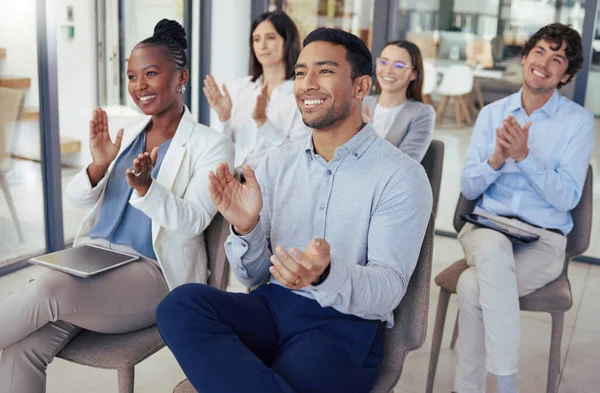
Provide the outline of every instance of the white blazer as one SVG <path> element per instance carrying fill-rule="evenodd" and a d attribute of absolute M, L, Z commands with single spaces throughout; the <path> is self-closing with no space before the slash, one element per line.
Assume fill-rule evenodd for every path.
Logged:
<path fill-rule="evenodd" d="M 209 274 L 203 232 L 217 212 L 217 208 L 212 201 L 208 189 L 208 171 L 215 170 L 218 163 L 226 162 L 231 166 L 233 162 L 234 150 L 230 139 L 216 131 L 195 122 L 186 107 L 183 115 L 164 158 L 157 177 L 153 182 L 146 195 L 142 197 L 133 192 L 129 201 L 132 206 L 145 213 L 152 221 L 152 245 L 167 283 L 171 290 L 180 285 L 191 282 L 206 283 Z M 66 189 L 66 195 L 75 206 L 86 209 L 91 209 L 83 220 L 75 239 L 75 245 L 79 244 L 92 227 L 97 223 L 102 208 L 105 189 L 113 162 L 104 177 L 96 186 L 92 187 L 85 168 L 70 181 Z M 125 129 L 120 154 L 128 147 L 145 128 L 151 117 L 145 117 Z"/>

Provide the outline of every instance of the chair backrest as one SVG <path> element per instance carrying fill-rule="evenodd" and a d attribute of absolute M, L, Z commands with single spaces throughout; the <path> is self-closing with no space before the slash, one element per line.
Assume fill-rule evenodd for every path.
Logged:
<path fill-rule="evenodd" d="M 433 140 L 421 163 L 427 174 L 432 189 L 433 199 L 432 211 L 423 241 L 416 267 L 412 275 L 406 292 L 399 305 L 394 311 L 394 328 L 386 330 L 385 343 L 385 355 L 382 369 L 375 384 L 370 393 L 390 393 L 400 378 L 404 360 L 408 352 L 416 350 L 422 346 L 426 338 L 429 304 L 435 220 L 439 198 L 444 156 L 444 143 L 438 140 Z"/>
<path fill-rule="evenodd" d="M 11 165 L 12 143 L 16 123 L 20 117 L 22 111 L 25 94 L 23 90 L 0 87 L 0 172 L 7 172 Z"/>
<path fill-rule="evenodd" d="M 427 174 L 432 189 L 433 199 L 433 209 L 432 209 L 434 216 L 437 216 L 437 210 L 441 185 L 444 154 L 445 147 L 443 142 L 438 140 L 432 140 L 432 141 L 421 163 Z"/>
<path fill-rule="evenodd" d="M 217 213 L 210 224 L 204 232 L 205 242 L 207 250 L 208 266 L 210 270 L 210 274 L 208 278 L 208 284 L 214 287 L 222 290 L 226 290 L 229 278 L 229 264 L 226 257 L 224 244 L 229 234 L 229 224 L 220 213 Z"/>
<path fill-rule="evenodd" d="M 579 202 L 575 208 L 571 212 L 574 226 L 568 236 L 565 256 L 567 260 L 583 254 L 589 248 L 591 235 L 593 208 L 593 170 L 591 165 L 589 165 L 581 197 Z"/>
<path fill-rule="evenodd" d="M 406 292 L 400 304 L 394 311 L 394 327 L 386 331 L 385 340 L 385 355 L 382 367 L 377 380 L 370 393 L 387 393 L 391 392 L 401 376 L 404 360 L 408 352 L 416 350 L 422 346 L 426 338 L 428 317 L 431 276 L 435 219 L 432 213 L 427 227 L 417 263 Z"/>
<path fill-rule="evenodd" d="M 437 72 L 433 63 L 424 60 L 423 65 L 424 71 L 423 80 L 422 95 L 430 95 L 435 89 L 437 85 Z"/>
<path fill-rule="evenodd" d="M 576 207 L 570 212 L 573 220 L 574 226 L 567 238 L 567 245 L 565 255 L 566 261 L 584 253 L 589 248 L 592 222 L 593 200 L 593 171 L 591 165 L 589 165 L 581 197 Z M 460 215 L 464 213 L 468 213 L 473 211 L 478 200 L 469 201 L 461 194 L 455 211 L 454 220 L 454 227 L 458 234 L 465 223 L 460 219 Z M 565 273 L 567 268 L 567 264 L 565 264 Z"/>
<path fill-rule="evenodd" d="M 465 223 L 460 217 L 462 214 L 469 213 L 473 212 L 479 199 L 471 200 L 466 199 L 461 192 L 456 208 L 453 221 L 453 225 L 457 233 L 460 232 Z"/>
<path fill-rule="evenodd" d="M 468 65 L 451 65 L 444 73 L 442 80 L 438 89 L 439 93 L 445 95 L 464 95 L 469 93 L 473 90 L 474 78 L 473 71 Z"/>

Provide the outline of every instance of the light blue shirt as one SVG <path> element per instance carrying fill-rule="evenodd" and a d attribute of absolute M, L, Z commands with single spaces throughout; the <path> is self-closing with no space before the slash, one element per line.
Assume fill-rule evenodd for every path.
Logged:
<path fill-rule="evenodd" d="M 237 236 L 232 232 L 225 244 L 227 255 L 236 277 L 248 287 L 258 284 L 269 276 L 270 254 L 267 241 L 269 237 L 273 247 L 282 246 L 289 250 L 292 246 L 304 251 L 313 238 L 324 238 L 331 245 L 331 264 L 329 276 L 320 286 L 310 286 L 294 292 L 299 295 L 315 299 L 322 307 L 332 307 L 343 313 L 355 315 L 366 319 L 387 321 L 388 327 L 393 325 L 393 312 L 404 295 L 417 261 L 425 231 L 432 211 L 432 195 L 429 182 L 422 166 L 388 142 L 379 137 L 369 123 L 350 140 L 336 149 L 334 159 L 328 162 L 314 152 L 311 135 L 305 140 L 286 145 L 268 153 L 257 169 L 256 175 L 261 188 L 263 203 L 259 224 L 247 236 Z M 280 284 L 272 276 L 271 284 Z"/>
<path fill-rule="evenodd" d="M 544 228 L 558 229 L 567 235 L 574 225 L 569 211 L 575 207 L 580 199 L 594 142 L 594 119 L 591 113 L 579 105 L 555 92 L 542 108 L 535 110 L 529 117 L 523 108 L 520 91 L 483 108 L 477 119 L 471 139 L 467 158 L 461 179 L 461 191 L 466 198 L 472 200 L 483 196 L 474 212 L 483 211 L 502 216 L 516 216 L 529 223 Z M 503 166 L 496 172 L 486 161 L 495 152 L 496 130 L 510 114 L 523 126 L 531 120 L 528 143 L 529 155 L 518 163 L 509 157 Z"/>
<path fill-rule="evenodd" d="M 118 157 L 109 175 L 101 211 L 98 221 L 90 231 L 88 236 L 93 239 L 100 238 L 107 240 L 112 243 L 129 246 L 141 255 L 153 259 L 157 259 L 152 244 L 152 220 L 145 214 L 128 203 L 133 189 L 126 181 L 126 170 L 132 168 L 134 159 L 141 153 L 145 152 L 146 140 L 146 131 L 143 131 Z M 158 150 L 157 162 L 152 171 L 152 176 L 156 178 L 167 150 L 170 145 L 171 139 L 161 144 Z"/>

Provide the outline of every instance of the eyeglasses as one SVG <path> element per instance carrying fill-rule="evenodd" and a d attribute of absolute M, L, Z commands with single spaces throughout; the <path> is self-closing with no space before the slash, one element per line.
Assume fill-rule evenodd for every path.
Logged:
<path fill-rule="evenodd" d="M 394 69 L 398 70 L 407 69 L 411 69 L 415 68 L 409 65 L 399 61 L 395 61 L 397 62 L 393 62 Z M 377 64 L 383 67 L 387 66 L 390 62 L 390 61 L 386 59 L 378 58 L 377 60 Z"/>

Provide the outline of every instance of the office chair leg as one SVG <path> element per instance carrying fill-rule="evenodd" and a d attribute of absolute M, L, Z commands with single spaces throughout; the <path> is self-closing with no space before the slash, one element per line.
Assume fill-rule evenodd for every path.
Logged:
<path fill-rule="evenodd" d="M 8 206 L 14 223 L 16 228 L 20 243 L 22 243 L 25 241 L 21 226 L 17 214 L 10 191 L 9 186 L 4 173 L 0 173 L 0 185 L 4 193 L 6 201 Z"/>
<path fill-rule="evenodd" d="M 564 312 L 551 312 L 552 320 L 552 328 L 549 361 L 547 385 L 547 393 L 556 393 L 558 378 L 560 373 L 561 353 L 561 346 L 564 321 Z"/>
<path fill-rule="evenodd" d="M 457 127 L 461 127 L 462 125 L 462 116 L 461 112 L 462 112 L 460 100 L 461 100 L 461 96 L 454 96 L 454 104 L 455 118 Z"/>
<path fill-rule="evenodd" d="M 427 380 L 426 393 L 432 393 L 440 350 L 442 340 L 445 321 L 451 292 L 441 288 L 440 289 L 438 300 L 434 330 L 432 339 L 431 350 Z"/>
<path fill-rule="evenodd" d="M 436 118 L 440 125 L 442 124 L 444 119 L 447 107 L 449 100 L 449 96 L 442 96 L 440 100 L 440 102 L 437 109 Z"/>
<path fill-rule="evenodd" d="M 120 369 L 118 371 L 118 389 L 119 393 L 134 393 L 134 381 L 135 371 L 134 367 L 130 367 L 132 368 Z"/>
<path fill-rule="evenodd" d="M 457 313 L 453 331 L 452 339 L 451 340 L 450 349 L 454 349 L 458 336 L 459 332 L 459 328 L 458 323 L 460 310 L 458 310 Z"/>
<path fill-rule="evenodd" d="M 465 95 L 460 97 L 460 106 L 465 119 L 467 125 L 471 125 L 473 122 L 471 116 L 469 112 L 468 105 L 474 105 L 469 101 L 473 99 L 469 95 Z"/>

